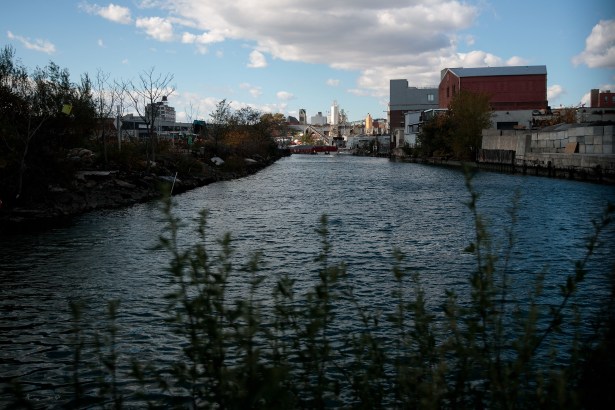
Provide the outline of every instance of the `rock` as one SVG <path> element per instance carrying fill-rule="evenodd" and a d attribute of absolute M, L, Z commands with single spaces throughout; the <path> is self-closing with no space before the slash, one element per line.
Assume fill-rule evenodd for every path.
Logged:
<path fill-rule="evenodd" d="M 218 166 L 224 164 L 225 161 L 221 158 L 216 156 L 211 158 L 211 162 Z"/>
<path fill-rule="evenodd" d="M 79 180 L 85 181 L 87 179 L 105 179 L 109 177 L 113 174 L 115 174 L 119 171 L 80 171 L 75 174 L 75 177 Z"/>
<path fill-rule="evenodd" d="M 75 162 L 79 162 L 92 163 L 95 158 L 95 154 L 91 150 L 83 148 L 74 148 L 67 152 L 67 159 Z"/>
<path fill-rule="evenodd" d="M 114 182 L 117 186 L 125 188 L 132 189 L 136 188 L 136 185 L 118 179 L 114 179 Z"/>
<path fill-rule="evenodd" d="M 173 176 L 160 178 L 153 173 L 147 173 L 142 170 L 134 171 L 114 171 L 84 170 L 77 172 L 68 190 L 60 188 L 58 184 L 51 184 L 50 189 L 42 200 L 9 208 L 5 205 L 0 208 L 0 233 L 21 232 L 25 229 L 34 231 L 69 221 L 72 216 L 97 209 L 107 208 L 117 208 L 151 200 L 162 197 L 159 188 L 161 178 L 171 184 L 175 178 L 175 169 L 168 169 Z M 262 162 L 256 160 L 246 161 L 252 165 L 238 172 L 231 173 L 215 167 L 224 163 L 220 157 L 213 157 L 211 166 L 205 163 L 198 173 L 183 176 L 183 180 L 177 179 L 173 191 L 173 195 L 218 181 L 240 178 L 257 172 L 273 161 L 269 160 Z"/>

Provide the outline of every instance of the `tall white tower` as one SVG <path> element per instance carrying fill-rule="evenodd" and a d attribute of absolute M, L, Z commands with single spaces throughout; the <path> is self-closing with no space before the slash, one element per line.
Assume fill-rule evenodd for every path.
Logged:
<path fill-rule="evenodd" d="M 330 119 L 330 123 L 331 125 L 335 125 L 339 124 L 339 108 L 337 104 L 337 101 L 334 100 L 331 109 Z"/>

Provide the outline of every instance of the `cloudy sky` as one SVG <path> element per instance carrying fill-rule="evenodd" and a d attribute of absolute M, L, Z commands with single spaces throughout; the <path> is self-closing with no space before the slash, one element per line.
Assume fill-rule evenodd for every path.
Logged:
<path fill-rule="evenodd" d="M 548 97 L 551 107 L 574 106 L 587 101 L 590 88 L 615 90 L 615 8 L 611 0 L 561 1 L 509 0 L 244 0 L 240 1 L 182 0 L 117 0 L 112 3 L 88 1 L 19 0 L 3 2 L 0 18 L 0 47 L 11 45 L 22 64 L 32 69 L 52 61 L 70 72 L 76 83 L 82 74 L 108 73 L 112 79 L 130 80 L 153 68 L 157 73 L 174 75 L 175 92 L 168 99 L 178 112 L 180 120 L 207 119 L 217 101 L 225 99 L 237 108 L 248 105 L 263 112 L 276 112 L 296 116 L 301 108 L 307 109 L 308 119 L 319 111 L 326 115 L 335 100 L 353 121 L 363 119 L 368 113 L 377 118 L 386 118 L 390 79 L 407 79 L 412 86 L 437 86 L 442 68 L 517 65 L 547 65 Z"/>

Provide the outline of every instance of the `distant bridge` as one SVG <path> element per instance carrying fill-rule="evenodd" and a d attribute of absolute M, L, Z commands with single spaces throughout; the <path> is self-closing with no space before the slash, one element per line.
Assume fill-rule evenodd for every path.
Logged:
<path fill-rule="evenodd" d="M 290 128 L 300 131 L 305 135 L 317 134 L 317 139 L 320 139 L 324 141 L 326 145 L 331 145 L 333 144 L 332 125 L 315 126 L 308 124 L 303 124 L 301 125 L 291 125 Z"/>

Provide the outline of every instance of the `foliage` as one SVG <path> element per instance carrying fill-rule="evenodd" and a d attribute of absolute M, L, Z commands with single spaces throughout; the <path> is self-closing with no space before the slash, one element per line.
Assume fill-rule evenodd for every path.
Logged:
<path fill-rule="evenodd" d="M 489 95 L 482 93 L 476 93 L 462 90 L 456 94 L 452 100 L 448 111 L 454 126 L 452 145 L 454 151 L 457 157 L 463 160 L 475 161 L 477 150 L 481 147 L 482 135 L 482 130 L 489 127 L 491 122 L 491 109 L 489 101 Z"/>
<path fill-rule="evenodd" d="M 215 110 L 210 114 L 211 122 L 208 126 L 208 138 L 212 146 L 212 154 L 221 156 L 227 160 L 235 156 L 243 157 L 258 156 L 265 158 L 272 156 L 276 152 L 277 148 L 273 138 L 285 134 L 286 125 L 284 116 L 280 114 L 262 114 L 258 111 L 250 107 L 244 107 L 234 111 L 225 99 L 218 102 Z"/>
<path fill-rule="evenodd" d="M 477 150 L 481 147 L 482 135 L 482 130 L 489 127 L 491 111 L 488 95 L 466 91 L 461 91 L 454 96 L 447 112 L 439 114 L 424 123 L 417 139 L 422 155 L 428 157 L 434 156 L 443 157 L 451 156 L 457 159 L 465 161 L 474 161 Z"/>
<path fill-rule="evenodd" d="M 505 254 L 495 255 L 492 238 L 478 210 L 479 196 L 468 177 L 468 209 L 473 216 L 475 237 L 466 250 L 474 255 L 475 269 L 469 273 L 470 291 L 466 296 L 448 291 L 441 311 L 429 306 L 419 272 L 407 269 L 404 255 L 395 249 L 392 273 L 394 306 L 383 314 L 363 305 L 355 293 L 344 264 L 330 261 L 332 245 L 326 216 L 321 217 L 317 232 L 322 241 L 312 289 L 299 296 L 290 277 L 282 275 L 268 292 L 264 285 L 266 279 L 261 272 L 264 256 L 256 251 L 241 269 L 234 268 L 230 234 L 219 239 L 217 254 L 207 246 L 207 211 L 201 211 L 197 227 L 200 242 L 185 247 L 180 234 L 185 225 L 173 215 L 171 198 L 164 202 L 167 225 L 157 249 L 169 253 L 168 324 L 183 342 L 183 357 L 169 367 L 134 361 L 132 377 L 144 387 L 137 397 L 132 388 L 124 389 L 128 375 L 117 374 L 116 328 L 117 302 L 110 303 L 108 331 L 95 337 L 100 377 L 93 392 L 82 363 L 86 346 L 79 309 L 75 309 L 74 345 L 76 349 L 73 383 L 75 398 L 65 406 L 78 408 L 81 404 L 119 407 L 137 400 L 152 408 L 467 408 L 581 408 L 609 397 L 610 390 L 596 391 L 591 382 L 613 372 L 612 338 L 614 310 L 603 311 L 594 334 L 579 335 L 575 318 L 578 312 L 572 298 L 585 279 L 589 261 L 598 248 L 602 232 L 611 226 L 615 206 L 609 205 L 587 242 L 585 257 L 575 263 L 573 272 L 565 278 L 559 302 L 546 307 L 539 302 L 542 292 L 541 275 L 526 300 L 511 301 L 512 277 L 508 274 L 515 243 L 516 200 L 511 209 Z M 241 298 L 231 299 L 231 287 L 242 286 Z M 15 405 L 26 403 L 17 383 Z M 603 372 L 596 376 L 596 359 L 612 365 L 598 367 Z M 349 312 L 354 312 L 354 322 L 349 322 Z M 341 324 L 337 319 L 340 313 L 345 314 Z"/>
<path fill-rule="evenodd" d="M 211 122 L 208 129 L 208 136 L 214 143 L 214 155 L 220 155 L 220 146 L 227 133 L 230 128 L 231 120 L 231 110 L 230 103 L 223 99 L 216 104 L 216 109 L 210 114 Z"/>
<path fill-rule="evenodd" d="M 74 173 L 78 168 L 91 167 L 99 169 L 119 168 L 124 171 L 158 172 L 151 167 L 159 154 L 167 158 L 186 151 L 157 138 L 156 128 L 160 114 L 158 107 L 161 100 L 174 92 L 171 74 L 160 75 L 152 68 L 141 73 L 137 81 L 110 81 L 109 75 L 99 70 L 93 80 L 85 73 L 78 84 L 72 83 L 68 71 L 51 62 L 45 68 L 38 68 L 30 72 L 16 59 L 14 49 L 8 46 L 0 50 L 0 198 L 2 202 L 2 211 L 20 206 L 43 206 L 54 199 L 49 187 L 71 189 L 74 185 Z M 195 144 L 198 154 L 204 149 L 202 160 L 216 155 L 223 157 L 232 171 L 246 169 L 245 157 L 265 161 L 279 156 L 274 137 L 286 133 L 284 117 L 280 114 L 263 114 L 247 106 L 236 111 L 223 99 L 211 115 L 213 121 L 207 126 L 208 133 Z M 147 137 L 143 141 L 125 139 L 121 148 L 112 118 L 123 113 L 130 103 L 147 127 Z M 174 161 L 178 166 L 176 172 L 201 170 L 203 164 L 195 164 L 193 158 L 184 158 Z M 86 148 L 94 153 L 86 162 L 69 159 L 67 155 L 72 148 Z"/>
<path fill-rule="evenodd" d="M 420 154 L 425 157 L 433 157 L 431 156 L 446 157 L 451 156 L 453 151 L 451 141 L 453 137 L 453 125 L 451 118 L 448 114 L 440 114 L 427 121 L 423 124 L 420 132 L 417 137 L 417 143 Z"/>
<path fill-rule="evenodd" d="M 71 83 L 68 71 L 51 62 L 45 68 L 38 68 L 30 73 L 15 57 L 14 50 L 7 45 L 0 54 L 0 166 L 3 170 L 0 182 L 0 194 L 7 202 L 27 198 L 43 190 L 58 171 L 58 155 L 63 149 L 74 146 L 90 132 L 93 126 L 94 111 L 91 95 L 91 81 L 87 75 L 83 76 L 79 85 Z"/>

